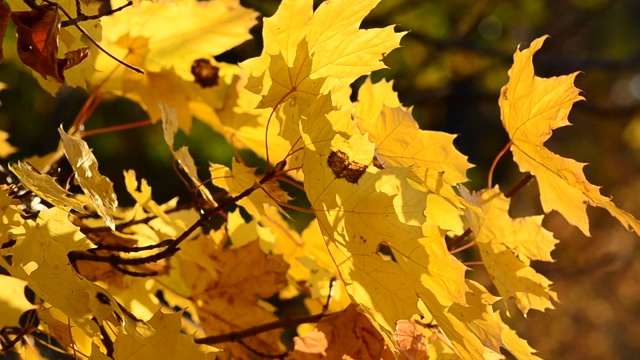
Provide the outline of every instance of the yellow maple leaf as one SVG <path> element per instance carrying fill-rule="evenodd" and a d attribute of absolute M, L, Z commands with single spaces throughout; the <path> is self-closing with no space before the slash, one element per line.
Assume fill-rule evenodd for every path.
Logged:
<path fill-rule="evenodd" d="M 140 185 L 140 191 L 138 191 L 138 183 L 135 172 L 134 170 L 129 170 L 124 172 L 125 182 L 126 189 L 136 201 L 137 204 L 142 207 L 148 212 L 163 219 L 169 223 L 171 220 L 158 204 L 152 199 L 152 189 L 147 183 L 146 179 L 142 179 Z"/>
<path fill-rule="evenodd" d="M 22 313 L 28 310 L 35 308 L 25 297 L 25 287 L 28 283 L 26 281 L 16 278 L 4 275 L 0 275 L 0 283 L 3 289 L 0 293 L 0 329 L 6 327 L 16 327 L 20 326 L 19 319 Z"/>
<path fill-rule="evenodd" d="M 324 2 L 313 13 L 313 2 L 309 0 L 287 0 L 282 2 L 274 15 L 265 20 L 263 35 L 265 46 L 260 57 L 245 61 L 241 66 L 252 72 L 246 89 L 262 96 L 257 107 L 266 108 L 283 107 L 278 116 L 281 135 L 292 144 L 299 138 L 298 115 L 304 112 L 317 96 L 332 90 L 336 104 L 349 104 L 349 84 L 358 77 L 384 67 L 382 61 L 383 55 L 398 47 L 402 33 L 395 33 L 392 25 L 382 29 L 359 29 L 361 21 L 377 4 L 379 0 L 370 0 L 355 2 L 344 0 Z"/>
<path fill-rule="evenodd" d="M 359 304 L 381 332 L 390 346 L 397 348 L 393 336 L 397 320 L 410 318 L 417 310 L 418 299 L 422 297 L 429 307 L 431 299 L 421 295 L 428 292 L 448 307 L 454 302 L 465 303 L 464 265 L 448 253 L 444 240 L 444 233 L 437 227 L 425 224 L 426 193 L 414 189 L 406 180 L 409 170 L 396 168 L 380 170 L 371 165 L 374 145 L 352 127 L 353 123 L 348 112 L 325 112 L 331 107 L 316 105 L 300 122 L 305 146 L 303 169 L 306 191 L 330 252 L 352 299 Z M 331 104 L 331 100 L 325 95 L 315 102 Z M 346 140 L 340 133 L 350 137 Z"/>
<path fill-rule="evenodd" d="M 218 55 L 250 39 L 249 29 L 256 24 L 257 12 L 240 6 L 240 0 L 226 0 L 210 2 L 201 2 L 193 0 L 182 0 L 179 5 L 162 2 L 143 2 L 138 9 L 130 7 L 110 16 L 101 19 L 105 29 L 104 42 L 114 43 L 124 35 L 148 39 L 148 53 L 144 54 L 144 63 L 140 65 L 146 70 L 154 72 L 173 67 L 178 75 L 187 80 L 193 79 L 190 70 L 194 60 Z M 137 49 L 133 47 L 130 52 L 135 53 Z M 119 1 L 122 5 L 127 1 Z"/>
<path fill-rule="evenodd" d="M 9 138 L 9 134 L 3 131 L 0 131 L 0 158 L 5 158 L 14 153 L 18 150 L 18 149 L 9 144 L 10 143 L 6 140 Z M 1 91 L 1 86 L 0 89 Z"/>
<path fill-rule="evenodd" d="M 519 309 L 525 314 L 531 309 L 543 310 L 547 308 L 553 308 L 552 300 L 557 302 L 557 294 L 550 289 L 550 281 L 530 267 L 530 260 L 553 261 L 550 253 L 558 242 L 551 233 L 541 226 L 543 215 L 511 219 L 508 214 L 509 200 L 495 187 L 477 193 L 472 197 L 463 187 L 461 191 L 468 201 L 476 205 L 482 209 L 482 213 L 467 211 L 467 217 L 485 266 L 491 277 L 500 295 L 507 299 L 514 299 Z"/>
<path fill-rule="evenodd" d="M 194 115 L 199 119 L 210 126 L 217 132 L 223 135 L 229 144 L 236 149 L 250 149 L 262 158 L 267 159 L 274 163 L 283 159 L 288 154 L 291 145 L 278 134 L 279 126 L 267 126 L 271 111 L 267 109 L 256 109 L 255 105 L 260 100 L 259 96 L 245 89 L 249 75 L 247 71 L 240 71 L 231 79 L 222 104 L 215 108 L 202 102 L 191 102 L 190 108 Z"/>
<path fill-rule="evenodd" d="M 421 130 L 411 114 L 411 110 L 401 106 L 396 93 L 392 89 L 392 83 L 384 81 L 373 84 L 368 78 L 358 92 L 358 106 L 356 110 L 356 121 L 360 130 L 369 135 L 369 139 L 375 144 L 375 155 L 383 167 L 410 168 L 409 178 L 432 193 L 428 195 L 427 221 L 440 227 L 458 233 L 463 231 L 461 217 L 464 201 L 454 191 L 453 186 L 467 181 L 466 171 L 473 166 L 467 162 L 467 158 L 454 147 L 453 141 L 456 136 L 442 132 Z"/>
<path fill-rule="evenodd" d="M 628 213 L 616 207 L 610 199 L 601 195 L 598 187 L 589 183 L 582 170 L 584 164 L 571 159 L 561 157 L 547 149 L 543 144 L 551 135 L 553 130 L 560 127 L 570 125 L 567 118 L 573 104 L 583 98 L 573 83 L 577 73 L 549 78 L 535 77 L 532 60 L 533 56 L 541 47 L 547 35 L 533 41 L 528 49 L 515 51 L 514 64 L 509 71 L 509 82 L 502 88 L 499 100 L 502 122 L 510 137 L 513 156 L 521 171 L 531 173 L 536 177 L 540 191 L 540 198 L 545 214 L 556 209 L 571 224 L 577 227 L 586 235 L 590 235 L 586 204 L 606 209 L 625 226 L 640 234 L 640 222 Z"/>
<path fill-rule="evenodd" d="M 179 127 L 179 119 L 177 113 L 177 109 L 168 107 L 167 105 L 160 101 L 159 106 L 161 111 L 161 115 L 163 131 L 163 135 L 173 156 L 192 182 L 194 186 L 202 195 L 205 200 L 213 204 L 215 204 L 213 197 L 207 188 L 203 185 L 198 176 L 195 162 L 191 156 L 186 145 L 177 150 L 174 150 L 174 139 Z"/>
<path fill-rule="evenodd" d="M 466 293 L 467 306 L 455 303 L 449 306 L 432 306 L 426 315 L 433 318 L 444 332 L 448 339 L 453 345 L 458 355 L 463 359 L 500 359 L 504 358 L 499 352 L 501 341 L 502 327 L 490 306 L 499 299 L 493 296 L 481 285 L 471 280 L 466 281 L 472 291 Z M 431 303 L 438 304 L 437 300 L 432 299 Z M 433 296 L 428 293 L 427 298 Z"/>
<path fill-rule="evenodd" d="M 0 256 L 0 264 L 15 277 L 29 282 L 29 287 L 43 300 L 62 311 L 90 337 L 95 336 L 100 333 L 94 317 L 101 323 L 108 319 L 112 324 L 128 326 L 125 317 L 110 294 L 106 290 L 82 277 L 75 272 L 68 259 L 68 252 L 75 250 L 84 250 L 94 247 L 77 227 L 69 222 L 67 213 L 60 209 L 54 208 L 40 212 L 36 221 L 26 220 L 21 228 L 15 228 L 10 231 L 16 240 L 16 244 L 4 251 L 11 251 L 13 256 L 10 264 Z"/>
<path fill-rule="evenodd" d="M 197 258 L 185 257 L 181 259 L 181 272 L 191 292 L 201 324 L 207 335 L 217 335 L 248 328 L 277 320 L 276 316 L 262 305 L 260 299 L 268 298 L 278 293 L 286 284 L 286 274 L 288 266 L 279 255 L 271 256 L 264 253 L 255 240 L 239 248 L 226 248 L 212 249 L 210 244 L 197 244 L 212 241 L 206 237 L 202 237 L 195 241 L 181 246 L 185 248 L 196 247 L 200 253 Z M 279 337 L 278 332 L 267 332 L 244 340 L 250 347 L 273 353 L 278 352 Z M 226 343 L 219 346 L 225 352 L 218 355 L 222 358 L 243 359 L 251 359 L 253 354 L 237 343 Z"/>
<path fill-rule="evenodd" d="M 531 347 L 527 342 L 527 341 L 519 337 L 516 332 L 507 325 L 502 319 L 499 311 L 496 311 L 495 314 L 498 321 L 502 327 L 502 336 L 503 346 L 517 359 L 522 359 L 541 360 L 541 358 L 532 354 L 537 351 Z"/>
<path fill-rule="evenodd" d="M 112 183 L 109 179 L 98 172 L 98 164 L 97 160 L 89 148 L 86 142 L 79 138 L 67 135 L 60 127 L 59 132 L 63 143 L 65 154 L 75 173 L 75 177 L 86 195 L 90 198 L 91 202 L 95 207 L 98 213 L 111 229 L 115 229 L 115 222 L 111 213 L 116 211 L 117 199 Z"/>
<path fill-rule="evenodd" d="M 116 63 L 104 54 L 100 54 L 95 63 L 96 70 L 88 79 L 90 86 L 100 87 L 101 91 L 123 95 L 141 103 L 148 111 L 153 122 L 161 117 L 157 104 L 162 101 L 177 109 L 180 128 L 189 133 L 193 117 L 189 106 L 196 104 L 206 107 L 221 107 L 227 85 L 238 70 L 238 66 L 217 63 L 211 58 L 251 38 L 248 30 L 255 24 L 256 12 L 241 6 L 238 0 L 230 0 L 207 2 L 188 0 L 179 5 L 144 1 L 138 9 L 130 7 L 102 19 L 106 32 L 101 44 L 119 58 L 146 71 L 144 75 L 135 73 Z M 219 71 L 217 85 L 207 88 L 195 83 L 191 70 L 196 59 L 205 59 Z"/>
<path fill-rule="evenodd" d="M 73 195 L 61 187 L 56 181 L 56 179 L 46 174 L 41 174 L 36 172 L 29 166 L 19 161 L 16 165 L 9 165 L 10 170 L 18 177 L 23 185 L 43 199 L 53 205 L 66 211 L 74 210 L 81 213 L 86 213 L 82 202 L 72 197 Z"/>
<path fill-rule="evenodd" d="M 139 322 L 135 333 L 130 333 L 119 331 L 115 340 L 113 358 L 120 359 L 141 360 L 170 359 L 216 359 L 217 348 L 209 346 L 195 344 L 192 337 L 181 332 L 181 319 L 183 315 L 183 311 L 172 314 L 164 314 L 159 310 L 147 322 Z"/>

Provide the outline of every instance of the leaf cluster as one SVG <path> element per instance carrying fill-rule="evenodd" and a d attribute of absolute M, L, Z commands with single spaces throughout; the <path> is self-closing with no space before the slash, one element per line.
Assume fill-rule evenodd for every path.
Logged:
<path fill-rule="evenodd" d="M 214 57 L 246 41 L 258 15 L 235 0 L 201 2 L 188 0 L 179 5 L 150 2 L 115 4 L 114 10 L 95 9 L 96 16 L 85 15 L 79 2 L 33 4 L 10 1 L 0 8 L 0 31 L 12 18 L 18 32 L 18 56 L 48 92 L 57 93 L 63 84 L 83 88 L 91 95 L 69 129 L 59 128 L 60 145 L 54 153 L 10 163 L 0 197 L 0 280 L 7 291 L 0 296 L 2 350 L 41 358 L 43 345 L 57 353 L 92 359 L 265 358 L 466 358 L 537 358 L 534 351 L 502 318 L 552 308 L 559 299 L 550 280 L 532 268 L 532 261 L 553 261 L 551 253 L 558 241 L 541 225 L 545 214 L 555 210 L 583 233 L 590 236 L 586 205 L 605 209 L 625 227 L 638 233 L 640 223 L 585 179 L 581 163 L 554 153 L 544 145 L 555 129 L 566 126 L 573 103 L 584 99 L 573 83 L 577 73 L 550 78 L 535 75 L 532 59 L 547 37 L 535 38 L 527 49 L 517 49 L 499 100 L 502 124 L 510 139 L 496 161 L 508 150 L 525 178 L 506 194 L 489 177 L 487 187 L 476 192 L 466 188 L 469 159 L 454 146 L 455 135 L 420 129 L 410 109 L 401 104 L 391 82 L 373 82 L 368 75 L 385 67 L 383 61 L 405 34 L 392 27 L 361 29 L 362 20 L 380 1 L 326 1 L 315 9 L 311 0 L 284 0 L 273 16 L 264 19 L 262 54 L 237 65 L 216 61 Z M 84 125 L 104 96 L 122 96 L 141 104 L 150 118 L 139 123 L 107 129 L 113 131 L 159 123 L 176 171 L 192 198 L 157 203 L 146 180 L 124 168 L 121 180 L 101 175 L 97 159 L 85 139 L 98 133 L 84 132 Z M 250 150 L 266 162 L 263 168 L 250 168 L 237 152 L 230 166 L 209 162 L 205 179 L 187 147 L 175 140 L 178 133 L 190 134 L 195 117 L 223 136 L 235 151 Z M 510 197 L 535 178 L 544 214 L 517 218 L 509 216 Z M 309 213 L 315 217 L 302 231 L 297 231 L 286 209 Z M 121 207 L 113 185 L 123 180 L 134 207 Z M 469 267 L 482 265 L 491 279 L 485 284 L 469 279 Z M 311 206 L 296 207 L 284 185 L 303 192 Z M 55 173 L 62 162 L 70 164 L 74 179 L 63 179 Z M 0 154 L 5 157 L 16 150 L 0 132 Z M 287 302 L 298 303 L 297 316 L 279 315 Z M 350 86 L 360 77 L 367 77 L 353 97 Z M 284 328 L 294 332 L 287 343 Z"/>

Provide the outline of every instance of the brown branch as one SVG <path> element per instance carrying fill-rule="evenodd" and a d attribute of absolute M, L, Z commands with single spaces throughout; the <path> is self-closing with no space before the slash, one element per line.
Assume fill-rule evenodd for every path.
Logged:
<path fill-rule="evenodd" d="M 81 9 L 80 2 L 76 0 L 76 8 L 77 16 L 61 22 L 61 27 L 74 26 L 80 22 L 93 20 L 97 20 L 105 16 L 108 16 L 118 12 L 128 7 L 133 5 L 132 0 L 123 5 L 115 9 L 113 9 L 93 15 L 87 15 L 83 13 Z"/>
<path fill-rule="evenodd" d="M 513 196 L 528 184 L 534 177 L 532 174 L 528 173 L 509 191 L 505 195 L 506 198 L 510 198 Z"/>
<path fill-rule="evenodd" d="M 219 205 L 204 212 L 200 218 L 196 221 L 178 237 L 164 244 L 166 247 L 157 253 L 143 257 L 137 258 L 124 258 L 117 254 L 103 255 L 94 254 L 90 251 L 72 251 L 68 253 L 68 257 L 74 268 L 76 262 L 80 260 L 108 263 L 120 271 L 117 267 L 142 265 L 155 262 L 172 256 L 180 250 L 179 245 L 206 222 L 211 217 L 224 209 L 231 204 L 235 204 L 255 191 L 261 188 L 262 185 L 277 176 L 278 174 L 274 172 L 269 172 L 259 181 L 236 196 L 227 199 L 219 204 Z"/>
<path fill-rule="evenodd" d="M 315 323 L 328 316 L 341 313 L 341 311 L 328 314 L 322 313 L 314 315 L 296 318 L 289 318 L 280 320 L 239 331 L 219 335 L 209 336 L 193 340 L 198 344 L 211 345 L 227 342 L 237 342 L 241 339 L 254 336 L 266 332 L 282 328 L 295 326 L 307 323 Z"/>

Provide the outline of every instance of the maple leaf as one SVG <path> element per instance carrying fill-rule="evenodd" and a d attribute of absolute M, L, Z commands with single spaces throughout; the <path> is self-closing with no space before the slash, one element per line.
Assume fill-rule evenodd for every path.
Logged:
<path fill-rule="evenodd" d="M 108 319 L 113 324 L 121 325 L 125 318 L 113 299 L 106 290 L 78 275 L 69 262 L 67 255 L 69 251 L 90 249 L 92 245 L 76 226 L 69 222 L 67 213 L 60 209 L 54 208 L 40 212 L 36 222 L 27 219 L 20 228 L 15 228 L 10 231 L 17 243 L 6 251 L 12 251 L 11 263 L 0 256 L 0 263 L 12 276 L 29 282 L 29 287 L 43 300 L 62 311 L 89 336 L 94 336 L 100 333 L 96 323 L 91 319 L 95 317 L 99 324 Z"/>
<path fill-rule="evenodd" d="M 42 30 L 46 31 L 50 29 L 56 33 L 56 37 L 50 37 L 50 41 L 56 41 L 54 52 L 51 44 L 46 48 L 48 60 L 45 68 L 47 68 L 46 75 L 50 75 L 49 80 L 37 75 L 36 78 L 42 87 L 51 94 L 56 94 L 60 88 L 62 80 L 70 87 L 87 87 L 87 81 L 95 71 L 94 64 L 97 56 L 100 51 L 76 28 L 72 26 L 59 28 L 59 24 L 55 26 L 45 26 Z M 95 41 L 100 41 L 102 37 L 102 27 L 99 20 L 89 20 L 82 23 L 82 27 Z M 23 1 L 19 0 L 9 0 L 7 1 L 13 12 L 28 12 L 33 10 Z M 73 0 L 60 0 L 55 3 L 64 8 L 69 14 L 75 14 L 79 3 Z M 101 3 L 97 2 L 82 3 L 82 11 L 88 14 L 96 14 Z M 61 79 L 56 76 L 60 68 L 65 74 Z M 55 10 L 55 14 L 50 10 L 48 16 L 54 15 L 59 19 L 58 10 Z M 38 45 L 34 47 L 44 50 L 46 49 Z M 36 66 L 35 71 L 42 74 Z M 35 39 L 45 34 L 39 34 Z M 59 59 L 56 54 L 61 54 Z"/>
<path fill-rule="evenodd" d="M 395 33 L 392 25 L 382 29 L 358 29 L 362 20 L 377 4 L 380 0 L 370 0 L 355 2 L 343 0 L 324 2 L 313 13 L 313 2 L 309 0 L 284 0 L 273 16 L 264 20 L 263 36 L 265 45 L 262 53 L 259 57 L 245 61 L 241 66 L 252 74 L 246 89 L 262 96 L 258 108 L 275 108 L 281 105 L 283 109 L 279 117 L 281 135 L 293 144 L 299 136 L 297 115 L 305 111 L 317 96 L 331 90 L 337 103 L 348 104 L 349 84 L 360 76 L 385 67 L 380 58 L 398 46 L 403 33 Z"/>
<path fill-rule="evenodd" d="M 44 5 L 41 10 L 15 11 L 10 15 L 17 27 L 17 36 L 18 56 L 23 63 L 37 72 L 46 80 L 48 75 L 61 82 L 65 81 L 64 71 L 82 62 L 89 54 L 89 48 L 87 47 L 66 52 L 63 59 L 57 59 L 58 47 L 58 40 L 60 33 L 61 21 L 58 6 Z"/>
<path fill-rule="evenodd" d="M 197 312 L 202 325 L 207 335 L 216 335 L 244 329 L 277 320 L 276 316 L 262 305 L 260 300 L 273 296 L 286 285 L 286 274 L 288 266 L 280 255 L 268 256 L 262 252 L 256 240 L 237 249 L 191 249 L 202 253 L 196 258 L 183 258 L 181 262 L 181 270 L 186 282 L 192 293 L 191 298 L 197 306 Z M 249 346 L 268 352 L 278 352 L 279 336 L 277 332 L 267 332 L 245 340 Z M 247 349 L 235 343 L 226 343 L 219 347 L 226 352 L 219 354 L 222 358 L 249 359 L 253 356 Z M 182 246 L 185 251 L 189 247 L 206 246 L 196 243 L 210 241 L 205 236 L 194 242 Z"/>
<path fill-rule="evenodd" d="M 165 314 L 158 310 L 149 321 L 139 323 L 135 333 L 129 333 L 119 332 L 113 344 L 114 348 L 113 359 L 120 359 L 142 360 L 163 359 L 216 359 L 217 348 L 196 344 L 191 336 L 186 335 L 181 332 L 181 319 L 183 315 L 183 311 L 171 314 Z"/>
<path fill-rule="evenodd" d="M 324 317 L 317 325 L 317 329 L 304 337 L 298 337 L 294 338 L 295 350 L 306 353 L 320 353 L 326 359 L 372 359 L 391 358 L 389 349 L 385 347 L 384 339 L 375 329 L 365 315 L 359 312 L 357 304 L 351 304 L 344 311 Z"/>
<path fill-rule="evenodd" d="M 278 135 L 279 130 L 277 126 L 271 126 L 267 127 L 270 111 L 266 109 L 256 109 L 255 105 L 259 100 L 259 96 L 245 89 L 248 79 L 248 74 L 245 70 L 233 75 L 225 94 L 224 99 L 220 106 L 214 109 L 210 105 L 200 102 L 190 104 L 190 108 L 196 117 L 213 128 L 217 132 L 223 135 L 229 144 L 236 149 L 250 149 L 265 160 L 269 154 L 270 159 L 284 159 L 290 148 L 290 144 Z"/>
<path fill-rule="evenodd" d="M 175 108 L 170 108 L 165 104 L 160 101 L 159 106 L 161 111 L 161 115 L 163 131 L 163 135 L 168 146 L 173 156 L 191 180 L 194 186 L 202 195 L 205 200 L 213 204 L 216 204 L 211 194 L 207 188 L 203 185 L 198 176 L 195 162 L 191 156 L 186 145 L 177 150 L 174 150 L 174 139 L 179 127 L 177 111 Z"/>
<path fill-rule="evenodd" d="M 532 216 L 515 219 L 511 219 L 508 214 L 509 201 L 497 187 L 474 194 L 473 198 L 463 187 L 461 191 L 468 201 L 481 208 L 483 213 L 467 211 L 467 217 L 485 266 L 491 277 L 500 295 L 507 299 L 513 299 L 521 311 L 525 314 L 532 308 L 542 311 L 547 308 L 553 308 L 552 300 L 557 301 L 557 294 L 550 289 L 550 281 L 530 267 L 531 260 L 553 261 L 550 253 L 558 241 L 553 237 L 552 233 L 544 229 L 541 224 L 544 216 Z"/>
<path fill-rule="evenodd" d="M 483 286 L 471 280 L 466 280 L 471 292 L 466 293 L 467 306 L 455 303 L 449 306 L 432 306 L 426 315 L 433 318 L 438 325 L 442 329 L 460 357 L 464 359 L 498 359 L 503 358 L 499 353 L 501 341 L 502 328 L 491 307 L 498 299 L 490 294 Z M 439 303 L 432 298 L 431 304 Z M 427 293 L 427 298 L 433 296 Z"/>
<path fill-rule="evenodd" d="M 570 124 L 567 118 L 573 104 L 583 99 L 573 82 L 578 73 L 550 78 L 535 77 L 532 60 L 533 56 L 541 47 L 548 35 L 533 41 L 528 49 L 515 51 L 514 64 L 509 71 L 509 82 L 502 88 L 499 100 L 502 122 L 511 139 L 511 149 L 514 159 L 522 172 L 529 172 L 536 177 L 540 191 L 540 198 L 545 214 L 555 209 L 571 224 L 577 227 L 586 235 L 590 235 L 586 208 L 587 204 L 605 209 L 626 227 L 640 234 L 640 222 L 628 213 L 616 207 L 610 199 L 601 195 L 598 187 L 589 183 L 582 170 L 584 164 L 571 159 L 561 157 L 544 147 L 543 143 L 550 138 L 553 130 Z"/>
<path fill-rule="evenodd" d="M 0 185 L 0 245 L 5 246 L 4 244 L 9 240 L 9 230 L 16 228 L 21 227 L 24 221 L 22 217 L 22 212 L 17 208 L 18 202 L 9 196 L 10 188 L 6 185 Z"/>
<path fill-rule="evenodd" d="M 463 231 L 463 226 L 460 216 L 464 207 L 464 200 L 453 191 L 453 186 L 467 181 L 466 171 L 473 166 L 467 162 L 467 157 L 461 154 L 453 145 L 454 135 L 433 131 L 421 130 L 411 114 L 411 110 L 401 106 L 396 93 L 392 89 L 392 83 L 384 81 L 373 84 L 369 77 L 358 91 L 358 106 L 356 110 L 356 121 L 360 130 L 369 135 L 369 139 L 375 144 L 375 155 L 383 167 L 410 168 L 409 178 L 433 193 L 428 196 L 427 221 L 442 228 L 459 233 Z"/>
<path fill-rule="evenodd" d="M 79 138 L 69 136 L 59 127 L 59 132 L 63 143 L 65 154 L 75 173 L 75 176 L 80 186 L 89 198 L 99 214 L 105 222 L 111 229 L 115 229 L 115 222 L 111 213 L 116 211 L 117 201 L 112 182 L 109 179 L 98 172 L 98 165 L 97 160 L 89 148 L 86 142 Z"/>
<path fill-rule="evenodd" d="M 149 113 L 152 121 L 156 121 L 161 115 L 157 105 L 161 101 L 177 109 L 178 121 L 181 129 L 188 133 L 191 129 L 192 117 L 191 106 L 214 107 L 221 105 L 226 87 L 226 83 L 238 69 L 237 65 L 217 64 L 211 65 L 218 68 L 220 82 L 218 86 L 204 88 L 195 82 L 190 69 L 196 60 L 210 59 L 250 38 L 249 29 L 254 25 L 257 13 L 241 6 L 238 0 L 230 0 L 206 2 L 189 0 L 181 2 L 180 6 L 154 2 L 143 2 L 138 9 L 130 7 L 102 19 L 104 26 L 109 29 L 101 43 L 119 58 L 146 71 L 144 75 L 136 74 L 124 68 L 104 55 L 100 55 L 96 62 L 97 70 L 89 78 L 89 83 L 106 91 L 125 96 L 141 103 Z"/>
<path fill-rule="evenodd" d="M 5 275 L 0 275 L 0 283 L 3 289 L 0 293 L 0 314 L 3 314 L 0 318 L 0 329 L 7 327 L 16 327 L 20 326 L 19 319 L 22 313 L 28 310 L 35 308 L 24 296 L 25 291 L 26 281 Z"/>
<path fill-rule="evenodd" d="M 9 134 L 3 131 L 0 131 L 0 158 L 5 158 L 14 153 L 18 150 L 14 147 L 9 144 L 7 140 L 9 138 Z"/>
<path fill-rule="evenodd" d="M 496 318 L 502 327 L 502 337 L 503 345 L 512 355 L 518 359 L 522 359 L 541 360 L 541 358 L 532 354 L 537 351 L 532 348 L 526 341 L 518 336 L 516 332 L 512 329 L 505 323 L 503 321 L 500 315 L 499 311 L 496 311 Z"/>
<path fill-rule="evenodd" d="M 46 174 L 39 174 L 26 164 L 19 161 L 16 165 L 9 165 L 10 170 L 20 179 L 21 184 L 28 188 L 44 200 L 59 208 L 63 209 L 68 212 L 72 210 L 82 213 L 86 213 L 83 203 L 73 197 L 73 195 L 58 185 L 56 179 Z"/>
<path fill-rule="evenodd" d="M 443 232 L 436 227 L 425 223 L 426 193 L 414 189 L 406 180 L 408 169 L 391 168 L 379 170 L 370 165 L 375 146 L 354 128 L 348 112 L 329 112 L 331 101 L 326 95 L 316 101 L 310 112 L 300 122 L 305 148 L 303 171 L 305 179 L 305 190 L 317 217 L 328 247 L 353 300 L 362 305 L 363 310 L 382 333 L 390 347 L 397 348 L 393 336 L 397 320 L 407 319 L 417 312 L 418 298 L 424 299 L 428 307 L 458 302 L 464 304 L 467 287 L 464 282 L 465 266 L 447 252 Z M 342 153 L 341 160 L 333 162 L 329 158 L 338 152 Z M 350 139 L 344 139 L 339 133 L 350 134 Z M 348 129 L 344 133 L 335 129 Z M 433 296 L 425 297 L 426 292 Z"/>
<path fill-rule="evenodd" d="M 125 182 L 126 189 L 136 201 L 136 203 L 143 207 L 146 211 L 167 221 L 171 221 L 167 214 L 162 210 L 161 206 L 152 200 L 152 189 L 147 183 L 146 179 L 142 179 L 140 185 L 140 189 L 138 192 L 138 182 L 136 179 L 136 175 L 134 170 L 129 170 L 124 172 Z"/>

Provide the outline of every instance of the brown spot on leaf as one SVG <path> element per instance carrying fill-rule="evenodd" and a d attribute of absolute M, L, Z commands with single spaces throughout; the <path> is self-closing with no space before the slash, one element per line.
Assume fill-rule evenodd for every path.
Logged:
<path fill-rule="evenodd" d="M 331 151 L 327 161 L 328 165 L 332 170 L 336 178 L 343 178 L 347 181 L 356 185 L 359 180 L 366 171 L 367 167 L 366 165 L 358 163 L 354 161 L 350 161 L 348 155 L 340 150 Z"/>
<path fill-rule="evenodd" d="M 210 60 L 202 58 L 194 61 L 191 67 L 191 72 L 195 78 L 195 82 L 204 88 L 212 87 L 218 85 L 219 73 L 219 68 L 211 64 Z"/>

